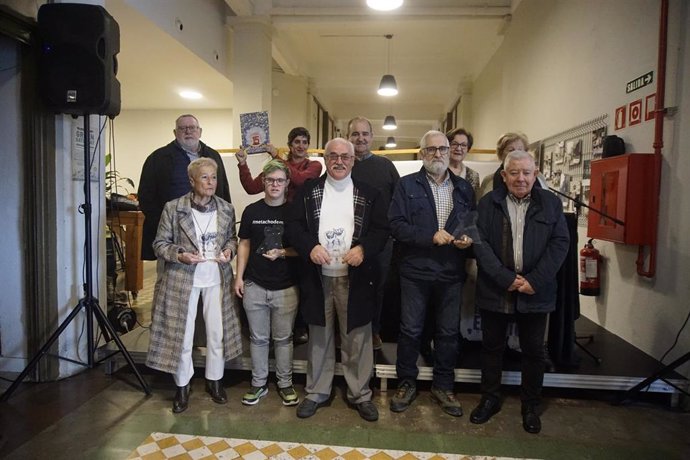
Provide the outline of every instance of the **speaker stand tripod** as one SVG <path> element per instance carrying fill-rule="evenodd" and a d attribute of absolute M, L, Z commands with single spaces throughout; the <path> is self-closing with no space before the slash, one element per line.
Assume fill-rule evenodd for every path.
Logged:
<path fill-rule="evenodd" d="M 618 397 L 616 403 L 620 404 L 631 399 L 645 389 L 658 380 L 661 380 L 685 395 L 690 397 L 690 393 L 686 390 L 666 380 L 666 376 L 690 360 L 690 351 L 682 356 L 644 380 L 626 391 Z"/>
<path fill-rule="evenodd" d="M 575 336 L 575 345 L 586 354 L 599 366 L 602 362 L 602 358 L 597 355 L 593 353 L 588 349 L 587 349 L 585 345 L 579 342 L 579 340 L 586 340 L 587 345 L 588 344 L 594 341 L 594 336 L 591 334 L 583 336 Z"/>
<path fill-rule="evenodd" d="M 92 206 L 90 184 L 90 114 L 84 114 L 84 186 L 85 202 L 80 208 L 84 214 L 85 236 L 85 282 L 84 287 L 85 295 L 77 304 L 68 316 L 31 360 L 28 365 L 0 398 L 0 401 L 6 401 L 21 383 L 27 375 L 33 371 L 40 360 L 49 350 L 61 334 L 78 314 L 84 310 L 86 317 L 87 348 L 87 363 L 58 356 L 61 359 L 91 368 L 95 366 L 94 357 L 97 346 L 93 336 L 93 319 L 95 315 L 102 334 L 107 340 L 111 338 L 115 341 L 120 352 L 132 369 L 146 394 L 151 394 L 150 388 L 137 368 L 131 356 L 100 307 L 98 301 L 93 295 L 92 239 L 91 216 Z"/>

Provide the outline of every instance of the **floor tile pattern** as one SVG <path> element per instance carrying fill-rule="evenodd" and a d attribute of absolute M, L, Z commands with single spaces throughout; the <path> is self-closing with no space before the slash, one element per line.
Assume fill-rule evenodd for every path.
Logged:
<path fill-rule="evenodd" d="M 482 460 L 497 459 L 507 460 L 507 457 L 468 456 L 451 454 L 358 448 L 339 446 L 239 439 L 163 433 L 156 432 L 151 434 L 127 459 L 132 460 L 154 460 L 173 459 L 177 460 L 218 459 L 242 459 L 255 460 L 272 459 L 291 460 L 296 459 L 337 460 L 399 460 Z"/>

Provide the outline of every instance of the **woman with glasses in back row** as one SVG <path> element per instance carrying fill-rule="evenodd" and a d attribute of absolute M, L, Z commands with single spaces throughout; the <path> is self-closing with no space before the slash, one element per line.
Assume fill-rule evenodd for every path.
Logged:
<path fill-rule="evenodd" d="M 464 160 L 469 151 L 472 147 L 473 143 L 473 139 L 472 134 L 467 131 L 463 128 L 456 128 L 447 132 L 446 136 L 449 142 L 450 149 L 449 168 L 455 175 L 468 181 L 475 193 L 475 201 L 479 200 L 477 194 L 478 194 L 480 183 L 478 172 L 470 168 L 464 164 Z"/>

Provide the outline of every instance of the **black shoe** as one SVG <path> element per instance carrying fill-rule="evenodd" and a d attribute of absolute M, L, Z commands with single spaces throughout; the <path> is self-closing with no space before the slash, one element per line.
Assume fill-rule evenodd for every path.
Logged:
<path fill-rule="evenodd" d="M 378 420 L 379 416 L 377 407 L 370 401 L 364 401 L 364 402 L 353 405 L 357 410 L 361 418 L 367 421 L 373 422 Z"/>
<path fill-rule="evenodd" d="M 523 427 L 525 431 L 529 433 L 536 434 L 541 431 L 541 422 L 539 417 L 534 406 L 528 406 L 522 410 Z"/>
<path fill-rule="evenodd" d="M 308 418 L 312 416 L 317 412 L 318 408 L 328 405 L 328 402 L 320 403 L 305 398 L 297 407 L 296 411 L 296 415 L 300 418 Z"/>
<path fill-rule="evenodd" d="M 180 413 L 184 411 L 188 408 L 189 399 L 189 395 L 191 392 L 191 387 L 189 383 L 186 386 L 178 387 L 174 398 L 173 405 L 173 413 Z"/>
<path fill-rule="evenodd" d="M 305 344 L 308 342 L 309 336 L 307 331 L 305 330 L 301 330 L 303 331 L 295 331 L 293 339 L 294 344 Z"/>
<path fill-rule="evenodd" d="M 210 394 L 212 399 L 215 403 L 222 404 L 227 403 L 227 396 L 225 391 L 222 385 L 222 379 L 214 381 L 206 380 L 206 391 Z"/>
<path fill-rule="evenodd" d="M 483 397 L 480 402 L 478 406 L 471 412 L 470 419 L 471 423 L 478 424 L 483 424 L 490 420 L 491 417 L 500 411 L 501 407 L 500 403 L 498 400 L 491 398 Z"/>
<path fill-rule="evenodd" d="M 390 410 L 394 412 L 402 412 L 409 408 L 409 407 L 416 397 L 417 393 L 416 387 L 414 382 L 409 380 L 403 380 L 399 386 L 396 393 L 392 398 L 390 402 Z"/>

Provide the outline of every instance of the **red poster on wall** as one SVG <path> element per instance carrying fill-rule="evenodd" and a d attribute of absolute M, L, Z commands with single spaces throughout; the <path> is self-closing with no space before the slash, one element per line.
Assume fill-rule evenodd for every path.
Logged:
<path fill-rule="evenodd" d="M 620 107 L 615 110 L 615 130 L 619 130 L 625 128 L 626 124 L 626 116 L 627 108 L 625 105 Z"/>
<path fill-rule="evenodd" d="M 654 112 L 656 103 L 655 98 L 655 93 L 648 95 L 645 99 L 645 121 L 653 120 L 655 116 Z"/>
<path fill-rule="evenodd" d="M 642 100 L 640 99 L 629 104 L 629 126 L 635 125 L 641 123 L 642 119 Z"/>

